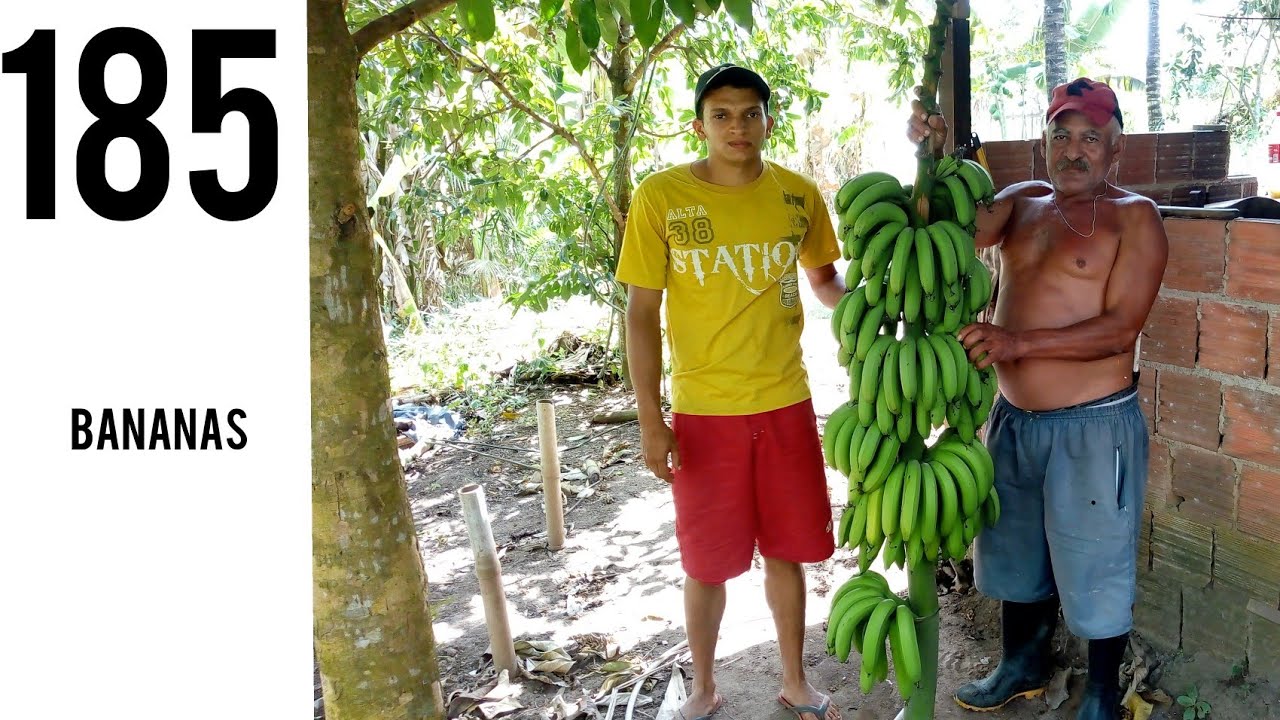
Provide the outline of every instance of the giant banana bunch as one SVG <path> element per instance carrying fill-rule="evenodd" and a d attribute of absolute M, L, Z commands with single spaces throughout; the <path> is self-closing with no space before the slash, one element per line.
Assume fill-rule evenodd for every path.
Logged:
<path fill-rule="evenodd" d="M 987 420 L 997 392 L 994 368 L 976 369 L 956 336 L 958 329 L 975 321 L 992 297 L 992 278 L 974 251 L 976 205 L 993 201 L 991 178 L 979 163 L 947 156 L 935 166 L 926 219 L 911 200 L 911 189 L 884 172 L 868 172 L 847 182 L 836 195 L 843 254 L 850 262 L 845 281 L 852 289 L 837 303 L 830 326 L 839 346 L 837 359 L 849 375 L 849 398 L 831 414 L 823 431 L 824 461 L 848 479 L 847 505 L 836 530 L 837 546 L 858 550 L 859 573 L 836 593 L 828 623 L 828 651 L 844 662 L 853 648 L 862 654 L 861 686 L 864 692 L 888 677 L 887 655 L 893 655 L 897 686 L 907 699 L 920 671 L 911 606 L 891 594 L 883 578 L 870 569 L 878 557 L 885 567 L 928 568 L 941 559 L 963 559 L 976 534 L 999 521 L 1000 501 L 994 487 L 994 464 L 977 431 Z"/>
<path fill-rule="evenodd" d="M 916 617 L 909 604 L 891 592 L 888 581 L 873 571 L 858 574 L 843 584 L 833 596 L 827 630 L 826 644 L 828 653 L 845 663 L 854 649 L 861 654 L 860 688 L 868 694 L 875 684 L 888 678 L 888 658 L 892 655 L 895 674 L 900 693 L 908 700 L 915 685 L 922 676 L 922 661 L 916 631 Z"/>

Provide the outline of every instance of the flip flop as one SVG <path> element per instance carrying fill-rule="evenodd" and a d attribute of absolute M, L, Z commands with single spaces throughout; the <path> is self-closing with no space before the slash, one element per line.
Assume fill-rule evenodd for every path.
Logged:
<path fill-rule="evenodd" d="M 723 698 L 717 693 L 715 696 L 715 702 L 711 711 L 705 715 L 693 717 L 692 720 L 708 720 L 723 706 Z M 680 720 L 690 720 L 684 715 L 682 710 L 676 710 Z"/>
<path fill-rule="evenodd" d="M 797 720 L 803 720 L 802 716 L 806 713 L 812 714 L 818 720 L 825 720 L 826 715 L 831 705 L 831 700 L 830 696 L 819 694 L 823 699 L 821 705 L 816 707 L 809 705 L 796 705 L 787 700 L 783 695 L 779 694 L 776 699 L 789 711 L 795 713 Z"/>

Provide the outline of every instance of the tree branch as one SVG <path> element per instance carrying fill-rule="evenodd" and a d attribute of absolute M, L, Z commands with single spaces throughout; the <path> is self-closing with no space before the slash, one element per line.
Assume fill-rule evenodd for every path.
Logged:
<path fill-rule="evenodd" d="M 573 133 L 554 121 L 545 117 L 514 95 L 496 72 L 481 60 L 477 65 L 477 69 L 484 74 L 499 92 L 506 97 L 512 107 L 524 113 L 556 135 L 562 138 L 577 150 L 596 183 L 606 197 L 613 217 L 620 227 L 625 224 L 625 217 L 614 198 L 606 192 L 607 188 L 606 178 L 582 141 Z M 460 60 L 466 59 L 433 32 L 428 31 L 428 36 L 432 42 L 446 52 Z"/>
<path fill-rule="evenodd" d="M 368 23 L 353 34 L 353 41 L 357 49 L 358 57 L 362 57 L 381 43 L 417 22 L 453 4 L 456 0 L 414 0 L 400 8 Z"/>
<path fill-rule="evenodd" d="M 627 87 L 632 88 L 640 80 L 648 66 L 657 59 L 660 54 L 672 46 L 675 41 L 688 27 L 682 23 L 678 23 L 664 37 L 652 46 L 647 54 L 637 65 L 631 76 L 627 79 Z"/>

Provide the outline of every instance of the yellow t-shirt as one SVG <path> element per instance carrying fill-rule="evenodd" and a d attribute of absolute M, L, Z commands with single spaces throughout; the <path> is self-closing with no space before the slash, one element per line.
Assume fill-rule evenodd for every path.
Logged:
<path fill-rule="evenodd" d="M 775 410 L 811 397 L 799 343 L 804 321 L 798 289 L 798 267 L 815 268 L 834 262 L 840 255 L 828 210 L 812 179 L 766 161 L 760 178 L 744 186 L 718 186 L 696 178 L 686 163 L 655 173 L 641 183 L 632 199 L 617 274 L 622 283 L 666 292 L 667 331 L 672 358 L 673 412 L 701 415 L 743 415 Z"/>

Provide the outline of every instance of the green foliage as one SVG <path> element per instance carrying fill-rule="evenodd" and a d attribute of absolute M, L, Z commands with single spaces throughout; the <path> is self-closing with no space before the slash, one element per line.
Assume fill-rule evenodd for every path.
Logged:
<path fill-rule="evenodd" d="M 1177 702 L 1183 709 L 1183 720 L 1203 720 L 1208 717 L 1211 711 L 1211 705 L 1206 701 L 1200 698 L 1198 687 L 1193 685 L 1188 693 L 1181 695 L 1177 698 Z"/>
<path fill-rule="evenodd" d="M 779 3 L 746 34 L 742 13 L 751 3 L 724 4 L 702 0 L 574 0 L 566 14 L 559 2 L 521 3 L 469 0 L 453 12 L 434 15 L 376 48 L 362 62 L 358 84 L 368 192 L 376 231 L 385 243 L 383 280 L 388 307 L 428 309 L 471 296 L 501 294 L 515 305 L 543 309 L 551 299 L 584 294 L 602 304 L 621 307 L 625 298 L 612 277 L 629 190 L 637 180 L 671 161 L 658 153 L 683 135 L 691 154 L 699 149 L 687 129 L 693 114 L 673 97 L 672 87 L 691 87 L 700 69 L 727 59 L 747 63 L 769 78 L 775 89 L 776 143 L 793 147 L 795 108 L 813 112 L 824 97 L 809 86 L 807 72 L 770 37 L 825 33 L 840 15 L 834 3 L 797 0 Z M 352 0 L 348 13 L 353 29 L 394 8 L 392 0 Z M 631 68 L 631 78 L 610 77 L 606 67 Z M 620 166 L 629 177 L 613 177 Z"/>
<path fill-rule="evenodd" d="M 1180 26 L 1179 33 L 1186 47 L 1177 53 L 1167 67 L 1172 76 L 1171 99 L 1175 105 L 1183 98 L 1221 97 L 1216 122 L 1228 124 L 1234 140 L 1247 143 L 1258 140 L 1265 130 L 1269 112 L 1280 104 L 1280 23 L 1260 21 L 1261 17 L 1280 17 L 1280 0 L 1240 0 L 1235 10 L 1219 21 L 1212 39 L 1206 40 L 1205 23 L 1188 21 Z M 1170 117 L 1177 119 L 1176 110 Z"/>

